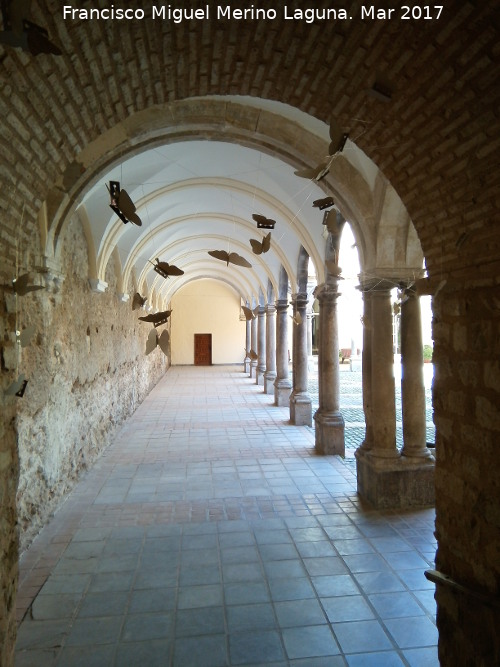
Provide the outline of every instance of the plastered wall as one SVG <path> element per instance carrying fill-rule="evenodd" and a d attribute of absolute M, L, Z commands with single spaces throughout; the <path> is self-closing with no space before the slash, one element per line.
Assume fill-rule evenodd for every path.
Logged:
<path fill-rule="evenodd" d="M 171 318 L 172 336 L 171 341 L 172 365 L 194 365 L 194 333 L 212 333 L 212 364 L 223 364 L 243 363 L 245 342 L 245 322 L 240 320 L 240 297 L 231 289 L 221 282 L 208 279 L 203 279 L 188 284 L 176 293 L 171 302 L 172 313 Z"/>

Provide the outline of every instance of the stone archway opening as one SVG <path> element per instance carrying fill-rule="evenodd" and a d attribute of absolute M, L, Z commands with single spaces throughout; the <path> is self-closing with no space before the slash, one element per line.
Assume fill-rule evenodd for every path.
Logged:
<path fill-rule="evenodd" d="M 190 281 L 208 279 L 225 281 L 241 298 L 256 307 L 262 294 L 265 308 L 268 283 L 278 296 L 281 269 L 286 271 L 292 295 L 297 294 L 299 282 L 298 259 L 302 247 L 314 263 L 317 284 L 325 282 L 325 240 L 322 217 L 310 204 L 315 197 L 332 193 L 337 207 L 351 222 L 357 240 L 363 276 L 393 279 L 413 275 L 421 258 L 421 248 L 408 215 L 391 185 L 361 151 L 351 141 L 344 154 L 334 161 L 327 177 L 320 183 L 298 180 L 293 169 L 314 163 L 328 145 L 328 126 L 284 104 L 255 99 L 206 97 L 179 102 L 135 114 L 82 150 L 77 159 L 81 170 L 73 169 L 47 198 L 40 212 L 41 241 L 40 258 L 50 290 L 55 291 L 64 279 L 60 299 L 85 288 L 86 279 L 94 292 L 84 298 L 89 321 L 97 316 L 101 320 L 91 326 L 90 351 L 96 350 L 99 343 L 93 340 L 93 330 L 103 331 L 106 307 L 110 313 L 118 301 L 124 314 L 136 290 L 150 299 L 148 305 L 156 310 L 167 309 L 177 291 Z M 126 184 L 144 222 L 139 230 L 123 226 L 109 210 L 105 183 L 114 178 Z M 248 239 L 257 233 L 251 215 L 256 210 L 279 221 L 271 254 L 253 258 Z M 236 251 L 252 259 L 254 265 L 248 273 L 212 262 L 206 251 L 215 247 L 228 247 L 232 242 Z M 153 272 L 153 261 L 159 253 L 164 260 L 184 266 L 184 276 L 163 281 Z M 139 375 L 144 333 L 128 311 L 121 329 L 128 327 L 137 337 L 134 349 L 134 377 Z M 83 237 L 87 259 L 79 258 L 78 288 L 65 274 L 72 253 Z M 119 355 L 113 354 L 113 361 L 105 369 L 118 372 L 124 366 Z M 76 370 L 74 378 L 68 377 L 70 385 L 79 388 L 83 381 Z M 144 386 L 148 385 L 158 369 L 145 371 Z M 30 361 L 33 378 L 37 378 L 37 360 Z M 97 424 L 103 418 L 96 412 Z"/>

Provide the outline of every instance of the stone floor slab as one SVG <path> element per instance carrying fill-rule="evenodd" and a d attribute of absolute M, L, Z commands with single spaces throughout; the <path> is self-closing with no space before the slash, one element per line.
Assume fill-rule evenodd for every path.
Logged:
<path fill-rule="evenodd" d="M 105 667 L 163 667 L 235 665 L 277 667 L 339 667 L 369 665 L 432 665 L 437 655 L 432 584 L 422 574 L 435 558 L 434 515 L 432 510 L 377 512 L 357 497 L 352 433 L 361 427 L 346 420 L 346 458 L 314 454 L 314 428 L 290 425 L 288 408 L 279 407 L 237 367 L 172 367 L 119 432 L 112 444 L 80 482 L 20 560 L 19 619 L 16 667 L 71 667 L 83 664 Z M 351 400 L 353 417 L 359 418 L 360 377 L 341 372 L 341 386 L 349 389 L 342 400 Z"/>

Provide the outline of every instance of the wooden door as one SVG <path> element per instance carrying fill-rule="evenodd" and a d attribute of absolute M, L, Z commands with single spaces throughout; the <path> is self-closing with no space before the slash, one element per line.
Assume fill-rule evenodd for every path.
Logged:
<path fill-rule="evenodd" d="M 194 334 L 194 365 L 212 365 L 212 334 Z"/>

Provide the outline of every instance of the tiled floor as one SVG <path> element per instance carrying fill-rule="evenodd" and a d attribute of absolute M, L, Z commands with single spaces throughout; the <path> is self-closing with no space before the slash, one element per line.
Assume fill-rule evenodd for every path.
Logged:
<path fill-rule="evenodd" d="M 314 429 L 289 425 L 288 409 L 273 407 L 272 399 L 237 367 L 178 367 L 170 371 L 118 433 L 116 440 L 88 473 L 21 559 L 18 638 L 16 666 L 183 667 L 240 665 L 357 667 L 438 666 L 433 587 L 422 574 L 434 561 L 434 510 L 380 513 L 362 504 L 357 495 L 351 448 L 346 459 L 314 455 Z"/>

